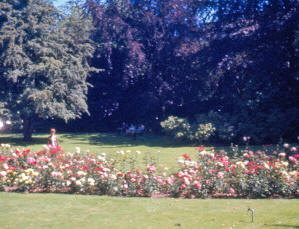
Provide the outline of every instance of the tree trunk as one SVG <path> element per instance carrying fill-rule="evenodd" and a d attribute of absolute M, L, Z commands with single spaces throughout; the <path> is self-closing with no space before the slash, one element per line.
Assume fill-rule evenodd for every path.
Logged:
<path fill-rule="evenodd" d="M 24 141 L 31 141 L 32 139 L 33 125 L 33 121 L 32 117 L 27 117 L 29 118 L 25 118 L 24 121 L 23 131 Z"/>

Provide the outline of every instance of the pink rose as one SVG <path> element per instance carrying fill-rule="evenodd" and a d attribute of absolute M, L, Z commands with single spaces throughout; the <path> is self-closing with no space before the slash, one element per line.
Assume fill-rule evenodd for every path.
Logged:
<path fill-rule="evenodd" d="M 158 178 L 157 181 L 159 184 L 163 184 L 163 180 L 160 178 Z"/>
<path fill-rule="evenodd" d="M 297 159 L 295 157 L 291 156 L 290 155 L 289 160 L 292 161 L 294 163 L 298 162 L 297 161 Z"/>
<path fill-rule="evenodd" d="M 174 181 L 173 180 L 171 177 L 168 177 L 166 181 L 167 184 L 173 184 Z"/>
<path fill-rule="evenodd" d="M 155 172 L 156 172 L 156 168 L 153 166 L 147 166 L 147 170 L 152 173 Z"/>
<path fill-rule="evenodd" d="M 10 169 L 9 168 L 9 166 L 5 163 L 4 165 L 3 163 L 3 168 L 6 170 Z"/>
<path fill-rule="evenodd" d="M 201 185 L 202 184 L 198 183 L 194 186 L 196 186 L 196 188 L 201 189 Z"/>
<path fill-rule="evenodd" d="M 222 172 L 218 172 L 217 177 L 221 179 L 224 177 L 224 173 Z"/>
<path fill-rule="evenodd" d="M 247 154 L 249 153 L 245 153 L 244 152 L 243 157 L 249 158 L 251 157 Z"/>
<path fill-rule="evenodd" d="M 254 152 L 253 151 L 249 151 L 248 153 L 250 157 L 254 156 Z"/>
<path fill-rule="evenodd" d="M 208 173 L 212 174 L 218 170 L 214 170 L 212 169 L 208 171 L 210 172 Z"/>
<path fill-rule="evenodd" d="M 54 177 L 58 177 L 59 175 L 56 171 L 52 171 L 54 172 L 51 172 L 51 176 Z"/>
<path fill-rule="evenodd" d="M 223 163 L 225 167 L 228 167 L 229 162 L 228 161 L 224 161 Z"/>
<path fill-rule="evenodd" d="M 190 183 L 189 179 L 186 177 L 182 178 L 184 179 L 184 183 L 187 185 L 191 184 Z"/>
<path fill-rule="evenodd" d="M 149 178 L 148 175 L 144 175 L 142 176 L 144 179 L 148 179 Z"/>
<path fill-rule="evenodd" d="M 28 164 L 36 164 L 36 160 L 34 158 L 30 157 L 27 159 Z"/>
<path fill-rule="evenodd" d="M 142 174 L 142 171 L 140 170 L 136 170 L 136 174 L 138 175 Z"/>

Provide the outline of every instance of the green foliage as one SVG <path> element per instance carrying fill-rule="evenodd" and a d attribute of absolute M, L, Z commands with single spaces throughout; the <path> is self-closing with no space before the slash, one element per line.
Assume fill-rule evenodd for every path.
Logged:
<path fill-rule="evenodd" d="M 167 120 L 161 122 L 161 126 L 164 132 L 171 136 L 177 138 L 186 139 L 190 140 L 207 141 L 210 137 L 215 136 L 220 140 L 228 142 L 235 138 L 236 133 L 236 129 L 235 122 L 234 118 L 227 114 L 220 115 L 219 113 L 212 111 L 208 112 L 210 113 L 200 114 L 196 115 L 194 122 L 190 124 L 186 118 L 179 118 L 175 116 L 169 116 Z"/>
<path fill-rule="evenodd" d="M 299 26 L 297 30 L 297 32 L 296 30 L 294 45 L 296 56 L 299 57 Z"/>
<path fill-rule="evenodd" d="M 0 117 L 7 116 L 5 117 L 9 116 L 9 110 L 5 109 L 5 103 L 1 102 L 0 103 Z"/>
<path fill-rule="evenodd" d="M 0 3 L 0 17 L 4 19 L 2 24 L 0 24 L 0 81 L 2 91 L 0 95 L 0 101 L 6 102 L 6 108 L 15 113 L 19 112 L 22 119 L 32 119 L 37 116 L 47 119 L 51 117 L 59 118 L 66 121 L 80 117 L 84 113 L 88 113 L 88 108 L 86 103 L 88 84 L 86 81 L 88 73 L 91 69 L 88 63 L 88 58 L 92 57 L 94 49 L 89 39 L 89 32 L 92 28 L 91 22 L 89 18 L 84 16 L 83 11 L 79 8 L 74 8 L 70 15 L 65 17 L 58 12 L 53 6 L 42 0 L 14 1 L 8 1 L 6 0 Z"/>
<path fill-rule="evenodd" d="M 191 130 L 191 126 L 188 121 L 187 119 L 181 118 L 174 116 L 169 116 L 168 119 L 162 122 L 161 121 L 161 126 L 167 134 L 176 138 L 188 138 L 187 136 L 190 134 Z"/>
<path fill-rule="evenodd" d="M 216 129 L 212 123 L 206 122 L 201 118 L 203 117 L 198 117 L 195 122 L 190 123 L 187 119 L 174 116 L 169 116 L 168 119 L 160 123 L 162 128 L 165 133 L 178 139 L 193 141 L 202 142 L 208 140 L 214 133 Z"/>
<path fill-rule="evenodd" d="M 296 31 L 295 36 L 295 40 L 293 44 L 293 45 L 295 49 L 296 60 L 297 66 L 296 65 L 297 69 L 297 70 L 295 74 L 296 74 L 297 79 L 299 79 L 299 25 L 297 30 Z"/>
<path fill-rule="evenodd" d="M 212 111 L 203 114 L 199 114 L 195 116 L 197 124 L 198 123 L 212 123 L 210 124 L 214 127 L 215 135 L 216 137 L 223 141 L 227 141 L 229 142 L 234 138 L 235 134 L 235 129 L 233 117 L 232 117 L 228 114 L 220 114 L 216 112 Z"/>
<path fill-rule="evenodd" d="M 238 142 L 242 141 L 243 136 L 250 136 L 252 143 L 260 144 L 263 142 L 268 142 L 272 140 L 279 141 L 279 139 L 291 134 L 291 132 L 296 132 L 296 124 L 298 118 L 292 114 L 299 112 L 297 108 L 295 107 L 282 111 L 278 107 L 271 109 L 267 114 L 263 111 L 251 112 L 245 108 L 239 110 L 239 112 L 229 113 L 223 113 L 211 111 L 206 113 L 195 115 L 195 121 L 191 123 L 185 118 L 180 118 L 173 116 L 169 116 L 167 120 L 160 123 L 165 133 L 178 139 L 206 141 L 212 136 L 219 141 L 229 143 L 233 141 Z"/>

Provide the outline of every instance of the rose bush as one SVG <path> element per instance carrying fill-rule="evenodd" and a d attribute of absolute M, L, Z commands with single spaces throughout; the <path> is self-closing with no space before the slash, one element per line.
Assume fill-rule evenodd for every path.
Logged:
<path fill-rule="evenodd" d="M 245 198 L 288 197 L 298 197 L 298 155 L 296 147 L 286 148 L 281 152 L 274 152 L 270 155 L 263 151 L 254 152 L 245 149 L 241 155 L 230 156 L 225 152 L 216 152 L 212 150 L 207 150 L 203 147 L 198 147 L 198 157 L 193 159 L 185 153 L 178 160 L 178 166 L 174 172 L 170 172 L 167 168 L 158 168 L 154 159 L 149 157 L 145 158 L 145 164 L 137 163 L 137 158 L 142 152 L 120 151 L 109 157 L 104 153 L 99 155 L 86 153 L 87 154 L 73 153 L 63 153 L 63 151 L 51 152 L 46 151 L 32 152 L 28 149 L 18 150 L 2 144 L 0 150 L 0 190 L 5 191 L 75 193 L 122 196 L 150 196 L 157 195 L 161 196 L 195 198 L 216 197 L 241 197 Z"/>

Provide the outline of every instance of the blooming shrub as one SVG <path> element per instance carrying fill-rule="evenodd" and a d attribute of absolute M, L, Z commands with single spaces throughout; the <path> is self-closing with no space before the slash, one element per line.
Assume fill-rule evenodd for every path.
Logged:
<path fill-rule="evenodd" d="M 293 132 L 286 129 L 291 127 L 293 120 L 287 112 L 282 113 L 278 111 L 276 112 L 271 112 L 265 117 L 264 113 L 256 112 L 241 112 L 237 110 L 233 113 L 229 113 L 217 111 L 210 111 L 206 113 L 200 113 L 192 116 L 192 120 L 188 120 L 187 118 L 181 118 L 174 116 L 169 116 L 167 119 L 160 123 L 163 131 L 168 135 L 182 140 L 202 142 L 208 140 L 212 137 L 215 140 L 228 143 L 232 142 L 238 142 L 242 141 L 242 138 L 245 134 L 251 136 L 251 143 L 258 144 L 269 142 L 270 138 L 273 141 L 278 141 L 282 138 L 285 139 L 290 133 L 297 132 L 294 130 Z"/>
<path fill-rule="evenodd" d="M 169 116 L 168 119 L 160 123 L 161 127 L 162 127 L 164 132 L 169 135 L 178 139 L 193 141 L 202 142 L 208 140 L 214 133 L 216 129 L 212 123 L 201 120 L 196 119 L 198 120 L 196 122 L 190 123 L 187 119 L 174 116 Z"/>
<path fill-rule="evenodd" d="M 197 198 L 214 197 L 248 197 L 252 198 L 281 197 L 291 197 L 298 196 L 298 158 L 297 147 L 285 148 L 283 152 L 274 152 L 271 156 L 261 151 L 253 152 L 246 149 L 241 156 L 228 156 L 226 152 L 215 152 L 201 147 L 197 148 L 198 152 L 198 159 L 193 159 L 185 153 L 178 161 L 178 166 L 174 172 L 169 172 L 167 168 L 158 168 L 153 158 L 147 156 L 144 167 L 136 161 L 141 152 L 119 151 L 114 155 L 109 157 L 104 153 L 99 155 L 74 153 L 64 153 L 60 151 L 55 153 L 46 151 L 32 152 L 28 149 L 20 150 L 12 150 L 9 145 L 2 144 L 0 150 L 0 190 L 5 191 L 75 193 L 122 196 L 151 196 L 155 195 L 175 197 Z"/>

